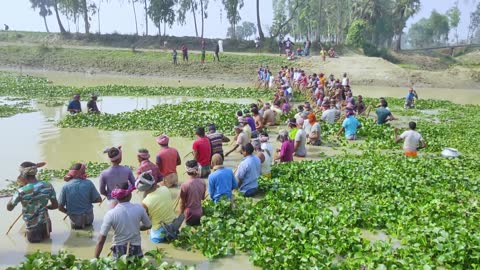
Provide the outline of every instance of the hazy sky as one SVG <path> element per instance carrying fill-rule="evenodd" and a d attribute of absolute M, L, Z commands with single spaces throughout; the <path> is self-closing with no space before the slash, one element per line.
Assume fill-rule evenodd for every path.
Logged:
<path fill-rule="evenodd" d="M 38 12 L 30 8 L 31 5 L 29 0 L 0 0 L 0 25 L 8 24 L 12 30 L 45 31 L 43 20 L 38 14 Z M 125 0 L 111 0 L 107 1 L 93 0 L 98 5 L 100 2 L 101 24 L 101 33 L 108 33 L 116 32 L 120 33 L 135 33 L 135 27 L 132 5 Z M 228 26 L 228 22 L 226 19 L 226 12 L 222 9 L 221 0 L 210 0 L 208 12 L 208 18 L 205 23 L 205 36 L 210 38 L 219 37 L 225 37 Z M 421 0 L 422 8 L 420 12 L 407 23 L 409 25 L 430 14 L 433 9 L 443 13 L 454 4 L 455 0 Z M 465 38 L 468 27 L 470 11 L 475 7 L 477 0 L 459 0 L 459 5 L 462 13 L 459 30 L 460 38 Z M 187 21 L 185 26 L 174 25 L 172 29 L 167 29 L 167 34 L 179 36 L 194 36 L 195 32 L 191 12 L 187 16 Z M 255 0 L 245 0 L 245 7 L 239 11 L 243 20 L 256 22 L 256 11 Z M 272 0 L 260 0 L 262 21 L 262 25 L 271 25 L 273 16 L 272 11 Z M 145 29 L 144 11 L 141 5 L 137 3 L 136 7 L 139 29 L 139 33 L 143 33 Z M 57 32 L 58 28 L 54 15 L 46 18 L 50 31 Z M 77 27 L 71 22 L 68 24 L 66 18 L 62 17 L 62 21 L 65 27 L 74 33 Z M 91 24 L 92 32 L 98 32 L 98 27 L 97 16 L 93 16 Z M 149 24 L 149 32 L 158 33 L 151 21 Z M 198 26 L 200 30 L 200 22 L 197 15 Z M 83 31 L 83 24 L 80 24 L 80 31 Z"/>

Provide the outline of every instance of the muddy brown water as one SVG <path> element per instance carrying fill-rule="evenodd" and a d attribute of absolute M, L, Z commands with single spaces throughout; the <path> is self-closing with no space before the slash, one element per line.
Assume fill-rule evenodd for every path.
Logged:
<path fill-rule="evenodd" d="M 0 118 L 1 131 L 0 136 L 0 161 L 0 188 L 5 187 L 6 183 L 3 179 L 16 179 L 18 164 L 26 160 L 48 162 L 47 168 L 55 169 L 66 168 L 74 161 L 87 161 L 108 162 L 102 153 L 106 146 L 122 145 L 124 150 L 124 164 L 136 166 L 136 150 L 145 147 L 153 153 L 159 151 L 151 131 L 134 131 L 128 132 L 99 130 L 95 128 L 69 129 L 61 129 L 55 126 L 55 122 L 66 114 L 65 107 L 48 107 L 32 101 L 32 105 L 39 111 L 30 113 L 20 114 L 7 118 Z M 3 217 L 0 221 L 0 269 L 12 265 L 17 264 L 23 260 L 24 255 L 38 250 L 56 252 L 61 249 L 65 249 L 82 258 L 92 258 L 103 216 L 109 208 L 105 205 L 94 207 L 95 219 L 92 232 L 71 230 L 67 221 L 63 221 L 64 215 L 58 211 L 49 211 L 54 225 L 50 241 L 42 244 L 28 244 L 24 237 L 24 228 L 22 220 L 17 223 L 7 237 L 5 233 L 10 225 L 20 213 L 20 205 L 11 212 L 2 210 Z M 169 261 L 192 265 L 196 265 L 198 269 L 256 269 L 249 260 L 247 255 L 241 255 L 210 261 L 198 252 L 185 251 L 166 244 L 155 245 L 149 242 L 147 234 L 142 233 L 142 244 L 145 251 L 158 247 L 164 249 L 167 253 Z M 148 108 L 155 105 L 169 103 L 173 104 L 192 99 L 180 97 L 100 97 L 99 106 L 102 111 L 115 113 L 137 109 Z M 163 81 L 155 79 L 114 78 L 97 75 L 73 74 L 67 75 L 47 73 L 48 77 L 59 84 L 71 83 L 78 86 L 86 81 L 84 76 L 95 76 L 93 85 L 98 84 L 124 83 L 131 79 L 131 84 L 144 85 L 155 85 Z M 421 98 L 449 99 L 454 102 L 480 104 L 480 93 L 475 89 L 417 89 Z M 354 88 L 355 94 L 361 94 L 372 97 L 386 96 L 393 97 L 403 97 L 406 92 L 404 88 L 393 88 L 360 86 Z M 171 139 L 171 146 L 178 149 L 183 160 L 191 158 L 191 155 L 184 158 L 191 150 L 192 138 L 174 138 Z M 340 152 L 327 146 L 315 147 L 308 146 L 308 159 L 320 159 L 322 155 L 332 156 Z M 242 158 L 239 153 L 234 153 L 226 159 L 226 166 L 235 168 Z M 362 230 L 362 236 L 373 241 L 388 239 L 366 232 Z M 249 103 L 250 99 L 222 99 L 220 101 Z M 5 209 L 9 198 L 2 198 L 0 202 L 0 209 Z M 60 190 L 63 183 L 59 181 L 52 181 L 56 191 Z M 179 166 L 180 181 L 184 180 L 184 168 Z M 140 194 L 135 194 L 132 202 L 140 202 Z M 178 195 L 178 187 L 172 190 L 172 198 Z M 271 139 L 275 148 L 279 146 L 274 140 L 274 135 Z M 98 187 L 98 179 L 94 178 L 92 180 Z M 228 149 L 233 146 L 225 145 L 224 149 Z M 102 254 L 105 257 L 107 252 L 105 248 Z"/>

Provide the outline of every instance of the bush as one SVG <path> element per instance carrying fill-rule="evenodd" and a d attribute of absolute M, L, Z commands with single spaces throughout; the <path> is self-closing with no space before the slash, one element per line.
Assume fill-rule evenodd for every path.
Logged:
<path fill-rule="evenodd" d="M 367 27 L 367 23 L 363 20 L 355 20 L 351 25 L 348 30 L 348 32 L 346 42 L 347 45 L 352 46 L 356 48 L 362 48 L 365 44 L 365 34 Z"/>
<path fill-rule="evenodd" d="M 371 57 L 380 57 L 390 62 L 394 63 L 398 63 L 398 59 L 397 59 L 385 48 L 378 49 L 377 47 L 372 44 L 368 43 L 363 44 L 363 49 L 364 55 Z"/>

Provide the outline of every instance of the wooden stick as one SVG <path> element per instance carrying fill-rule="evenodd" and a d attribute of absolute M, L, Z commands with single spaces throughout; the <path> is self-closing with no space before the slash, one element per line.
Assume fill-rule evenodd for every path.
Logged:
<path fill-rule="evenodd" d="M 20 214 L 11 225 L 6 233 L 7 236 L 8 234 L 11 230 L 13 227 L 21 217 L 22 217 L 23 213 L 20 213 Z"/>
<path fill-rule="evenodd" d="M 100 202 L 98 206 L 100 207 L 107 197 L 104 197 L 102 201 Z"/>
<path fill-rule="evenodd" d="M 193 151 L 192 151 L 188 153 L 184 156 L 184 159 L 191 154 L 193 154 Z"/>
<path fill-rule="evenodd" d="M 65 221 L 67 219 L 68 215 L 67 213 L 63 219 Z"/>

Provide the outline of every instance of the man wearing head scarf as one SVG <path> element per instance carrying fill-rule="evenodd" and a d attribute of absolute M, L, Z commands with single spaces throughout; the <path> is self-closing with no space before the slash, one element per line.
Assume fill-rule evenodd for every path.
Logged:
<path fill-rule="evenodd" d="M 209 175 L 208 180 L 208 188 L 209 194 L 211 199 L 216 203 L 221 199 L 225 197 L 226 199 L 230 200 L 232 196 L 232 190 L 237 188 L 238 184 L 236 180 L 232 170 L 223 166 L 223 158 L 218 154 L 213 155 L 211 163 L 213 172 Z"/>
<path fill-rule="evenodd" d="M 97 105 L 97 99 L 98 99 L 97 95 L 93 94 L 92 93 L 91 100 L 88 101 L 87 106 L 88 113 L 100 113 L 100 112 Z"/>
<path fill-rule="evenodd" d="M 307 143 L 312 145 L 316 145 L 317 146 L 321 144 L 320 136 L 321 130 L 320 125 L 317 121 L 316 118 L 315 113 L 312 112 L 308 114 L 308 119 L 309 120 L 304 123 L 304 127 L 307 137 Z"/>
<path fill-rule="evenodd" d="M 180 192 L 180 197 L 181 201 L 180 206 L 181 213 L 184 213 L 186 222 L 187 225 L 192 226 L 200 225 L 200 220 L 203 214 L 202 201 L 205 197 L 206 189 L 206 185 L 204 181 L 199 178 L 200 169 L 197 160 L 191 160 L 186 162 L 185 167 L 188 177 L 188 179 L 181 185 Z"/>
<path fill-rule="evenodd" d="M 166 186 L 158 186 L 150 172 L 143 172 L 138 178 L 135 185 L 138 191 L 144 192 L 144 197 L 142 201 L 142 204 L 151 220 L 152 224 L 152 228 L 150 231 L 150 240 L 154 243 L 162 243 L 167 241 L 167 233 L 163 225 L 166 224 L 170 224 L 175 220 L 176 216 L 173 207 L 172 195 Z"/>
<path fill-rule="evenodd" d="M 92 203 L 100 203 L 102 200 L 100 195 L 92 182 L 88 179 L 85 172 L 86 168 L 86 165 L 82 163 L 75 163 L 70 169 L 64 179 L 67 183 L 63 186 L 59 196 L 59 210 L 69 216 L 71 223 L 71 229 L 83 229 L 92 225 L 94 218 L 93 207 Z"/>
<path fill-rule="evenodd" d="M 261 174 L 261 162 L 259 158 L 255 155 L 253 155 L 254 151 L 254 148 L 251 143 L 247 143 L 246 145 L 242 147 L 242 153 L 244 158 L 238 166 L 236 176 L 238 180 L 239 190 L 245 197 L 252 197 L 257 193 L 258 189 L 258 181 L 257 181 Z"/>
<path fill-rule="evenodd" d="M 200 169 L 199 174 L 199 178 L 207 178 L 211 170 L 210 166 L 211 158 L 211 145 L 209 139 L 205 135 L 205 130 L 203 127 L 199 127 L 196 129 L 196 133 L 197 139 L 193 143 L 192 147 L 194 159 L 197 161 Z"/>
<path fill-rule="evenodd" d="M 156 138 L 156 142 L 160 145 L 160 149 L 156 157 L 156 164 L 158 167 L 163 178 L 162 184 L 169 188 L 178 185 L 178 176 L 176 168 L 177 166 L 181 165 L 181 159 L 177 149 L 173 148 L 174 147 L 169 147 L 169 137 L 166 135 L 162 135 Z"/>
<path fill-rule="evenodd" d="M 80 96 L 79 94 L 75 94 L 73 97 L 73 100 L 70 101 L 66 110 L 72 114 L 80 113 L 82 111 L 81 106 L 80 100 Z"/>
<path fill-rule="evenodd" d="M 18 178 L 21 186 L 14 194 L 10 201 L 7 204 L 7 210 L 12 211 L 18 203 L 22 203 L 22 211 L 23 219 L 25 222 L 27 240 L 31 243 L 37 243 L 49 238 L 51 230 L 51 222 L 47 210 L 53 210 L 58 208 L 58 204 L 55 191 L 50 183 L 43 181 L 38 181 L 36 177 L 39 167 L 45 166 L 45 163 L 41 163 L 23 162 L 20 166 L 20 174 Z"/>
<path fill-rule="evenodd" d="M 356 140 L 357 138 L 357 129 L 361 127 L 361 125 L 359 121 L 355 118 L 354 113 L 354 112 L 348 110 L 347 112 L 346 110 L 346 117 L 342 123 L 342 127 L 339 131 L 337 135 L 338 136 L 340 136 L 345 130 L 345 136 L 347 140 Z"/>
<path fill-rule="evenodd" d="M 137 155 L 138 160 L 140 164 L 137 170 L 137 176 L 139 176 L 143 173 L 149 171 L 153 177 L 156 182 L 156 183 L 161 182 L 163 178 L 159 169 L 157 165 L 153 163 L 149 160 L 150 156 L 149 151 L 143 148 L 138 150 Z"/>
<path fill-rule="evenodd" d="M 141 247 L 141 238 L 140 231 L 145 231 L 151 228 L 152 225 L 146 211 L 141 205 L 129 203 L 132 196 L 131 194 L 135 188 L 135 187 L 127 182 L 118 185 L 111 191 L 111 197 L 119 203 L 112 209 L 111 209 L 106 213 L 100 230 L 98 242 L 95 251 L 95 257 L 99 258 L 104 246 L 109 230 L 113 228 L 114 232 L 111 249 L 113 258 L 117 259 L 126 254 L 129 256 L 137 256 L 142 257 L 143 253 Z"/>
<path fill-rule="evenodd" d="M 99 178 L 100 182 L 100 186 L 99 190 L 101 194 L 107 197 L 111 204 L 110 205 L 112 208 L 117 202 L 112 198 L 111 193 L 114 188 L 118 185 L 127 182 L 129 182 L 132 187 L 135 183 L 135 179 L 131 170 L 129 167 L 120 165 L 122 161 L 122 151 L 121 147 L 111 147 L 103 152 L 107 154 L 112 165 L 101 173 Z"/>

